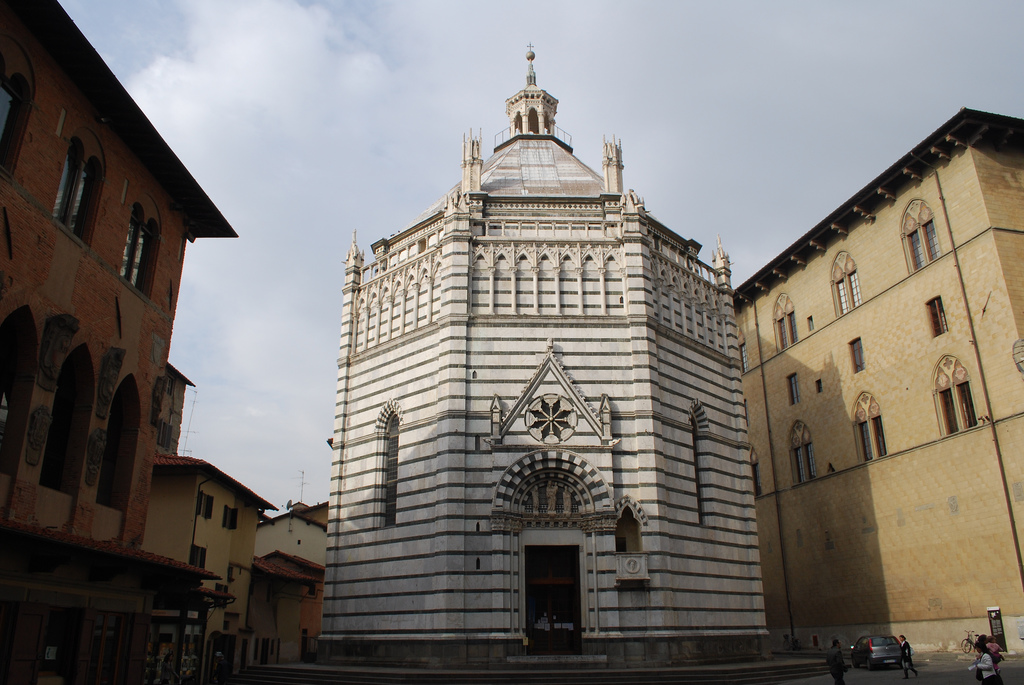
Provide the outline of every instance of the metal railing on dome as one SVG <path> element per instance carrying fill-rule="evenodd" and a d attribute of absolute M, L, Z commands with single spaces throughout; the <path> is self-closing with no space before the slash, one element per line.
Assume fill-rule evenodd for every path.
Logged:
<path fill-rule="evenodd" d="M 549 132 L 541 135 L 551 135 L 572 148 L 572 136 L 559 127 L 555 125 L 553 132 Z M 494 147 L 496 148 L 503 144 L 516 135 L 523 135 L 520 132 L 513 134 L 511 129 L 504 129 L 494 136 Z"/>

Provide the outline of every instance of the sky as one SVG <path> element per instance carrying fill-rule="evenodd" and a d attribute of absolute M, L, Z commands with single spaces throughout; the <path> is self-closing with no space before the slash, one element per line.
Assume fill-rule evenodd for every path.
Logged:
<path fill-rule="evenodd" d="M 534 45 L 537 84 L 559 100 L 557 124 L 571 135 L 576 156 L 600 173 L 602 137 L 614 135 L 623 141 L 624 184 L 645 198 L 647 210 L 679 234 L 705 245 L 700 255 L 708 263 L 718 235 L 733 262 L 733 284 L 739 284 L 964 107 L 1023 118 L 1024 3 L 919 1 L 811 2 L 559 1 L 319 0 L 61 0 L 63 6 L 241 237 L 200 240 L 188 246 L 169 361 L 198 386 L 188 397 L 179 452 L 211 462 L 283 510 L 287 501 L 322 502 L 329 497 L 333 424 L 344 263 L 354 232 L 360 249 L 399 231 L 461 179 L 461 137 L 482 130 L 486 158 L 507 121 L 503 101 L 525 86 L 527 44 Z"/>

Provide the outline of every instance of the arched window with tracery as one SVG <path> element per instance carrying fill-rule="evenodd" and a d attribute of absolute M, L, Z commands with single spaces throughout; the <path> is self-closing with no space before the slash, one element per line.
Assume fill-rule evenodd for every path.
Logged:
<path fill-rule="evenodd" d="M 778 299 L 775 308 L 773 317 L 776 331 L 778 349 L 782 351 L 798 341 L 794 304 L 787 294 L 781 294 Z"/>
<path fill-rule="evenodd" d="M 791 436 L 791 451 L 795 465 L 796 481 L 800 483 L 816 478 L 817 473 L 813 443 L 810 431 L 802 422 L 798 421 L 794 426 Z"/>
<path fill-rule="evenodd" d="M 927 204 L 921 200 L 915 200 L 908 206 L 903 218 L 902 229 L 903 241 L 911 273 L 916 271 L 941 256 L 941 250 L 935 225 L 933 212 Z"/>
<path fill-rule="evenodd" d="M 860 305 L 862 300 L 856 263 L 848 253 L 842 251 L 834 262 L 832 272 L 833 293 L 837 316 L 841 316 Z"/>
<path fill-rule="evenodd" d="M 396 526 L 397 516 L 398 457 L 399 441 L 399 418 L 396 413 L 392 413 L 386 424 L 383 436 L 383 452 L 384 476 L 383 480 L 384 500 L 384 527 Z"/>
<path fill-rule="evenodd" d="M 92 207 L 95 202 L 97 183 L 101 173 L 100 165 L 96 157 L 84 158 L 84 150 L 80 140 L 74 137 L 69 146 L 53 210 L 53 217 L 78 237 L 85 239 Z"/>
<path fill-rule="evenodd" d="M 934 392 L 940 427 L 943 435 L 949 435 L 977 425 L 978 421 L 971 391 L 969 375 L 965 367 L 954 357 L 946 356 L 939 363 L 935 371 Z"/>
<path fill-rule="evenodd" d="M 887 456 L 887 449 L 880 407 L 874 397 L 868 393 L 862 393 L 858 399 L 854 414 L 854 420 L 858 441 L 858 446 L 863 460 L 869 461 L 877 457 Z"/>
<path fill-rule="evenodd" d="M 158 230 L 155 219 L 151 218 L 147 221 L 143 208 L 140 204 L 134 204 L 129 222 L 129 228 L 121 268 L 121 276 L 139 290 L 148 294 L 149 277 Z"/>

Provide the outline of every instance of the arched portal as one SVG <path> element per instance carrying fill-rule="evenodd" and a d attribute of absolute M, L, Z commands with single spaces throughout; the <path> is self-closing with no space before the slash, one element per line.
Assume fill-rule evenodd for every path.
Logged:
<path fill-rule="evenodd" d="M 600 620 L 593 593 L 587 590 L 597 586 L 595 561 L 599 549 L 613 550 L 617 513 L 607 484 L 600 472 L 579 455 L 563 450 L 540 450 L 524 456 L 506 468 L 496 484 L 492 506 L 492 529 L 496 531 L 495 550 L 507 561 L 509 629 L 528 637 L 528 651 L 533 654 L 581 654 L 584 635 L 599 629 Z"/>

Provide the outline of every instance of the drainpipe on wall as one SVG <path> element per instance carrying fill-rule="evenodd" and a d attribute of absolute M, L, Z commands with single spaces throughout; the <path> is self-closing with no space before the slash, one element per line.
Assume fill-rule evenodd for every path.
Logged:
<path fill-rule="evenodd" d="M 967 317 L 973 349 L 985 404 L 986 414 L 996 456 L 1004 498 L 1011 527 L 1011 532 L 1016 558 L 1019 579 L 1024 589 L 1024 566 L 1014 513 L 1000 444 L 993 415 L 984 367 L 982 361 L 972 313 L 967 294 L 956 245 L 953 235 L 946 204 L 937 168 L 929 164 L 934 173 L 936 185 L 952 249 L 952 254 L 960 291 Z"/>
<path fill-rule="evenodd" d="M 747 298 L 754 313 L 755 331 L 757 342 L 758 363 L 765 414 L 766 431 L 768 435 L 769 457 L 772 469 L 772 496 L 774 500 L 778 531 L 778 536 L 787 613 L 791 638 L 795 636 L 795 631 L 792 607 L 785 547 L 781 504 L 779 494 L 774 444 L 771 424 L 764 369 L 765 360 L 763 356 L 758 314 L 755 300 Z"/>

